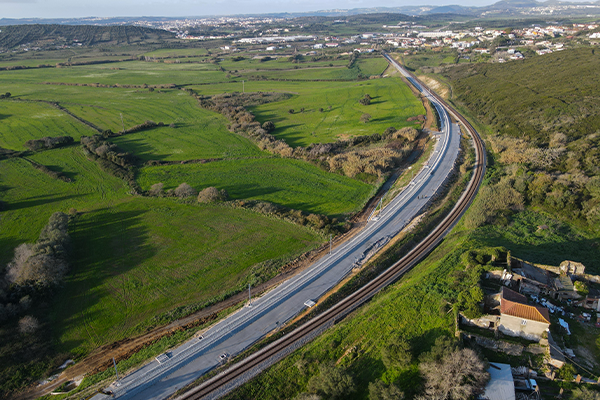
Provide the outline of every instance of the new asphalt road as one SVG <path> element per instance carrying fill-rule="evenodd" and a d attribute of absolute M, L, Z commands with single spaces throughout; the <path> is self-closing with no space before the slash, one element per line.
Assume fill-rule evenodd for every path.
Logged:
<path fill-rule="evenodd" d="M 253 300 L 252 305 L 244 307 L 206 331 L 201 338 L 193 338 L 175 349 L 158 357 L 149 363 L 112 384 L 107 389 L 112 391 L 115 398 L 144 400 L 165 398 L 225 361 L 230 356 L 241 352 L 270 332 L 277 329 L 323 295 L 338 283 L 356 267 L 364 262 L 406 226 L 423 209 L 444 183 L 452 170 L 459 152 L 460 132 L 458 125 L 452 124 L 443 107 L 417 82 L 412 81 L 414 85 L 428 97 L 437 109 L 441 120 L 441 132 L 433 135 L 436 141 L 435 148 L 426 166 L 416 174 L 410 184 L 354 237 L 314 263 L 310 268 L 284 282 L 261 297 Z M 102 400 L 111 397 L 98 394 L 93 399 Z M 396 65 L 411 81 L 411 77 Z"/>

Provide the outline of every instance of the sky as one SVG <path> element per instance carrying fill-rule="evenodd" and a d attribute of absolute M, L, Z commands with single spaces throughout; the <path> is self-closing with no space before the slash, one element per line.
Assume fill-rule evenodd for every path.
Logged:
<path fill-rule="evenodd" d="M 395 7 L 409 5 L 415 5 L 415 1 L 407 0 L 231 0 L 0 0 L 0 18 L 66 18 L 85 17 L 156 16 L 174 17 L 270 13 L 275 12 L 300 12 L 330 9 L 344 9 L 378 7 Z M 422 5 L 436 5 L 459 4 L 473 6 L 482 6 L 494 3 L 496 0 L 422 0 Z"/>

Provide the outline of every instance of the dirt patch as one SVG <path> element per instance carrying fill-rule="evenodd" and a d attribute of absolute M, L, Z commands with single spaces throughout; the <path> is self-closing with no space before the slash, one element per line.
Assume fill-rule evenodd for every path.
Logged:
<path fill-rule="evenodd" d="M 417 77 L 420 80 L 433 90 L 444 99 L 447 100 L 451 97 L 450 95 L 451 93 L 449 87 L 445 84 L 442 83 L 435 79 L 424 75 L 422 75 Z"/>

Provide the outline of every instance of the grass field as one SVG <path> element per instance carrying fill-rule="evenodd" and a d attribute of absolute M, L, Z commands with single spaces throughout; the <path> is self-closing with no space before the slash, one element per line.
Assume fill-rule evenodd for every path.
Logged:
<path fill-rule="evenodd" d="M 396 78 L 386 78 L 354 83 L 350 85 L 341 83 L 309 83 L 311 87 L 320 89 L 298 95 L 286 101 L 261 105 L 251 109 L 259 121 L 271 120 L 275 123 L 276 129 L 273 134 L 278 138 L 283 139 L 292 146 L 306 146 L 312 143 L 332 142 L 340 138 L 384 132 L 390 125 L 398 129 L 407 126 L 415 126 L 414 122 L 406 121 L 410 117 L 425 113 L 423 106 L 402 81 Z M 358 102 L 366 93 L 372 97 L 371 105 L 365 106 Z M 360 122 L 360 116 L 366 112 L 373 118 L 367 123 Z M 272 84 L 274 89 L 288 85 Z M 295 114 L 289 114 L 289 109 L 295 109 Z M 299 112 L 303 107 L 305 112 Z"/>
<path fill-rule="evenodd" d="M 90 135 L 96 133 L 85 125 L 63 112 L 45 103 L 2 101 L 0 105 L 0 147 L 21 151 L 27 149 L 23 144 L 29 140 L 36 139 L 48 136 L 71 136 L 77 141 L 81 135 Z"/>
<path fill-rule="evenodd" d="M 337 215 L 357 211 L 372 193 L 373 187 L 347 177 L 322 171 L 318 168 L 302 161 L 276 158 L 223 161 L 199 164 L 146 167 L 140 170 L 138 181 L 143 189 L 148 189 L 152 184 L 160 182 L 165 183 L 165 189 L 174 188 L 184 181 L 198 190 L 211 186 L 227 190 L 232 199 L 250 199 L 267 201 L 293 208 L 326 215 Z"/>
<path fill-rule="evenodd" d="M 108 207 L 126 196 L 127 188 L 124 182 L 101 171 L 96 164 L 85 159 L 80 149 L 76 145 L 68 148 L 50 150 L 33 155 L 31 159 L 54 170 L 62 172 L 75 181 L 70 183 L 54 179 L 35 169 L 27 161 L 20 159 L 12 159 L 0 161 L 0 200 L 6 203 L 6 209 L 2 213 L 2 230 L 0 236 L 0 264 L 3 268 L 12 257 L 14 247 L 22 242 L 34 242 L 52 213 L 59 211 L 67 212 L 71 208 L 84 211 L 101 207 Z"/>
<path fill-rule="evenodd" d="M 203 56 L 208 54 L 207 49 L 203 48 L 182 48 L 180 49 L 160 49 L 144 53 L 144 56 L 153 57 L 169 57 L 192 56 Z"/>
<path fill-rule="evenodd" d="M 60 355 L 83 356 L 96 347 L 144 330 L 153 324 L 152 317 L 180 306 L 209 302 L 242 287 L 262 273 L 254 266 L 268 260 L 285 260 L 317 246 L 324 239 L 312 230 L 250 211 L 165 198 L 131 196 L 127 184 L 101 170 L 95 162 L 86 159 L 77 143 L 68 147 L 34 153 L 30 159 L 72 179 L 69 183 L 54 179 L 34 168 L 25 158 L 0 160 L 0 200 L 2 204 L 0 240 L 0 270 L 5 268 L 18 244 L 34 242 L 54 211 L 73 212 L 76 216 L 69 228 L 74 247 L 67 282 L 37 315 L 44 325 L 43 346 L 16 363 L 11 373 L 11 389 L 36 378 L 54 363 L 48 359 Z M 346 68 L 347 60 L 328 62 L 303 62 L 297 71 L 287 59 L 262 63 L 249 60 L 241 78 L 228 77 L 217 64 L 207 63 L 179 64 L 132 61 L 65 68 L 4 71 L 0 74 L 2 93 L 11 91 L 12 99 L 0 101 L 0 147 L 22 151 L 25 140 L 49 136 L 71 135 L 76 139 L 96 132 L 67 114 L 37 100 L 57 102 L 70 112 L 104 130 L 121 131 L 123 123 L 127 129 L 150 119 L 167 125 L 110 139 L 123 149 L 144 160 L 178 161 L 205 158 L 224 158 L 218 162 L 139 168 L 137 179 L 144 188 L 163 181 L 166 190 L 186 181 L 197 189 L 213 186 L 227 190 L 233 199 L 258 199 L 305 211 L 342 217 L 360 209 L 375 189 L 372 185 L 322 170 L 304 161 L 276 158 L 258 149 L 252 142 L 227 130 L 227 120 L 221 115 L 200 108 L 196 100 L 180 89 L 110 88 L 41 84 L 47 82 L 137 85 L 170 84 L 190 85 L 202 95 L 242 90 L 240 79 L 256 73 L 274 78 L 290 76 L 299 79 L 355 79 L 359 73 L 380 74 L 383 70 L 382 59 L 359 60 L 352 69 Z M 276 136 L 296 145 L 333 141 L 340 137 L 382 132 L 389 126 L 407 126 L 406 118 L 424 111 L 400 80 L 381 79 L 368 81 L 314 82 L 245 81 L 247 91 L 281 91 L 295 94 L 290 100 L 253 108 L 258 120 L 273 119 L 277 126 Z M 182 52 L 170 49 L 146 54 L 155 57 L 204 56 L 205 50 L 192 49 Z M 373 104 L 364 108 L 374 117 L 368 125 L 357 121 L 362 111 L 357 100 L 367 92 L 373 97 Z M 44 60 L 8 60 L 6 64 L 33 65 Z M 0 347 L 0 358 L 12 353 L 8 342 Z M 287 109 L 305 107 L 305 113 L 288 114 Z M 313 108 L 320 103 L 326 110 L 322 113 Z M 36 360 L 46 366 L 31 369 Z M 74 53 L 74 58 L 85 60 L 84 54 Z M 94 53 L 89 59 L 103 55 Z"/>
<path fill-rule="evenodd" d="M 255 213 L 215 206 L 191 206 L 168 199 L 143 199 L 137 198 L 88 211 L 78 218 L 72 229 L 75 262 L 65 287 L 57 297 L 52 320 L 60 350 L 82 354 L 98 346 L 127 336 L 143 329 L 138 326 L 154 316 L 180 305 L 206 301 L 225 292 L 242 287 L 251 275 L 250 267 L 257 263 L 306 250 L 321 242 L 314 233 L 289 223 L 265 218 Z"/>

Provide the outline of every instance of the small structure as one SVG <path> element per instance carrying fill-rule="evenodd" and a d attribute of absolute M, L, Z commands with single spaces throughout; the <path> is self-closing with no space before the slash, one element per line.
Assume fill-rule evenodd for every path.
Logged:
<path fill-rule="evenodd" d="M 553 295 L 553 297 L 560 300 L 575 299 L 580 299 L 581 297 L 577 292 L 574 287 L 573 283 L 568 275 L 561 275 L 554 279 L 554 283 L 555 289 Z"/>
<path fill-rule="evenodd" d="M 585 273 L 585 266 L 581 263 L 570 261 L 563 261 L 559 266 L 560 271 L 562 274 L 571 275 L 584 275 Z"/>
<path fill-rule="evenodd" d="M 585 298 L 577 304 L 584 308 L 594 310 L 600 313 L 600 291 L 594 288 L 590 288 L 588 293 Z"/>
<path fill-rule="evenodd" d="M 551 273 L 539 268 L 525 262 L 521 262 L 520 268 L 514 268 L 514 277 L 519 283 L 519 292 L 532 295 L 533 294 L 537 295 L 541 293 L 546 294 L 550 293 L 553 289 L 554 285 Z"/>
<path fill-rule="evenodd" d="M 500 298 L 500 319 L 498 329 L 503 333 L 512 336 L 519 336 L 531 340 L 539 341 L 544 333 L 548 330 L 550 323 L 549 313 L 547 308 L 536 306 L 527 305 L 527 298 L 523 295 L 503 286 Z"/>
<path fill-rule="evenodd" d="M 488 370 L 490 376 L 490 380 L 486 386 L 484 394 L 478 397 L 483 400 L 515 400 L 515 389 L 513 377 L 511 371 L 511 366 L 508 364 L 490 363 Z"/>

